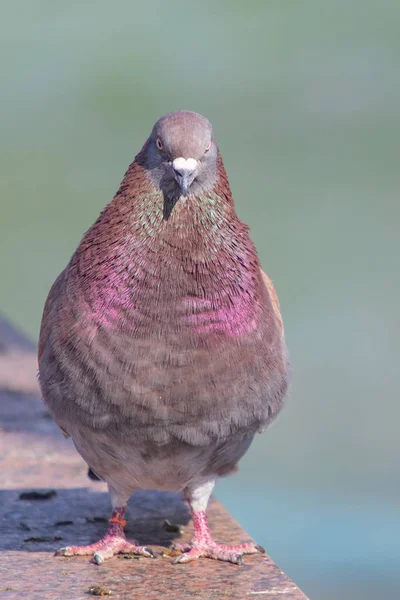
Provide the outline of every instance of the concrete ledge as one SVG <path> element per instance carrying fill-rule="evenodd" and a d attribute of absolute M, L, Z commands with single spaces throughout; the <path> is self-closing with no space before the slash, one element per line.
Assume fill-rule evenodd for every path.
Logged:
<path fill-rule="evenodd" d="M 127 535 L 153 548 L 158 554 L 158 559 L 126 559 L 122 556 L 110 559 L 100 566 L 92 564 L 87 557 L 72 558 L 54 557 L 53 552 L 61 546 L 90 543 L 99 539 L 106 529 L 110 508 L 105 484 L 88 480 L 86 466 L 75 450 L 70 440 L 65 440 L 41 403 L 36 376 L 35 347 L 0 319 L 0 599 L 57 600 L 84 600 L 90 596 L 89 589 L 118 600 L 138 598 L 158 599 L 266 598 L 270 599 L 303 600 L 307 598 L 268 556 L 246 556 L 242 567 L 204 559 L 185 565 L 173 565 L 169 556 L 162 557 L 172 540 L 179 538 L 190 539 L 192 530 L 189 513 L 181 495 L 166 492 L 146 491 L 136 493 L 130 501 L 127 516 Z M 209 507 L 210 526 L 216 539 L 230 544 L 245 541 L 250 538 L 214 498 Z M 182 532 L 168 531 L 163 523 L 165 519 L 182 527 Z"/>

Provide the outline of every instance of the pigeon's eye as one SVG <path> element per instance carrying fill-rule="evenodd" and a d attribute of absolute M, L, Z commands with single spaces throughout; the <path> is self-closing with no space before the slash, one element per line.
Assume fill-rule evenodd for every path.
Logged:
<path fill-rule="evenodd" d="M 212 143 L 211 139 L 210 141 L 206 148 L 204 152 L 204 154 L 208 152 L 210 150 Z"/>
<path fill-rule="evenodd" d="M 159 151 L 162 151 L 163 149 L 163 145 L 161 139 L 158 137 L 156 140 L 156 145 Z"/>

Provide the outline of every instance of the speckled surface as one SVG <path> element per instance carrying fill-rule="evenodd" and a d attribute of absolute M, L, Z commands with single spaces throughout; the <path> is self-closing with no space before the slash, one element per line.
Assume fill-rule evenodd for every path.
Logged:
<path fill-rule="evenodd" d="M 90 597 L 86 590 L 97 585 L 110 592 L 108 597 L 120 600 L 142 598 L 151 600 L 166 599 L 259 598 L 297 600 L 306 598 L 290 579 L 265 555 L 245 556 L 241 566 L 204 559 L 183 565 L 173 565 L 171 556 L 161 557 L 173 540 L 189 540 L 192 534 L 190 517 L 182 496 L 167 492 L 145 491 L 136 493 L 130 501 L 127 514 L 126 536 L 153 548 L 158 555 L 158 559 L 115 557 L 98 566 L 91 563 L 88 557 L 54 557 L 54 551 L 61 546 L 90 543 L 99 539 L 106 530 L 110 507 L 105 484 L 88 480 L 86 466 L 75 450 L 70 440 L 65 440 L 46 412 L 39 398 L 32 352 L 20 336 L 13 338 L 11 330 L 0 322 L 0 477 L 0 598 L 6 600 L 25 598 L 29 600 L 84 600 Z M 214 498 L 209 507 L 209 522 L 215 540 L 227 543 L 247 542 L 250 538 Z M 55 491 L 41 499 L 20 499 L 20 493 L 32 491 Z M 164 519 L 183 527 L 182 534 L 165 530 Z M 8 369 L 10 364 L 16 364 L 13 356 L 17 356 L 18 368 Z"/>

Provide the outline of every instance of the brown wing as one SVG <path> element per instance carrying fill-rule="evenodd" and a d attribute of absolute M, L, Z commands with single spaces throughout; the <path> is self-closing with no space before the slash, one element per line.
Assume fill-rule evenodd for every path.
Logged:
<path fill-rule="evenodd" d="M 262 278 L 267 288 L 271 301 L 273 309 L 278 321 L 282 331 L 282 335 L 284 334 L 284 330 L 283 323 L 281 315 L 280 306 L 277 294 L 272 281 L 265 272 L 261 269 Z"/>
<path fill-rule="evenodd" d="M 46 346 L 49 342 L 53 321 L 55 317 L 57 308 L 57 299 L 64 281 L 65 271 L 62 271 L 53 284 L 46 300 L 43 312 L 38 347 L 38 359 L 39 367 L 41 362 L 44 352 Z M 70 437 L 68 431 L 63 427 L 59 425 L 64 437 Z"/>
<path fill-rule="evenodd" d="M 40 364 L 44 351 L 45 347 L 49 341 L 52 326 L 56 311 L 57 303 L 61 288 L 63 284 L 65 275 L 65 270 L 62 271 L 53 284 L 46 300 L 43 312 L 39 338 L 38 353 L 38 362 Z"/>

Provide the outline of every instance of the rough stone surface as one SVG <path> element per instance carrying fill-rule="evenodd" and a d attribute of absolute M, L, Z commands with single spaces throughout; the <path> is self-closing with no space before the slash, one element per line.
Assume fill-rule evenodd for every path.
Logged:
<path fill-rule="evenodd" d="M 122 600 L 135 598 L 166 599 L 258 598 L 298 600 L 307 598 L 268 556 L 244 556 L 243 567 L 202 559 L 186 565 L 173 565 L 171 556 L 162 556 L 174 539 L 190 540 L 192 529 L 189 513 L 180 494 L 150 491 L 137 492 L 131 499 L 127 514 L 126 536 L 152 547 L 158 554 L 158 559 L 114 557 L 98 567 L 87 557 L 54 557 L 54 551 L 61 546 L 90 543 L 99 539 L 106 529 L 110 507 L 104 484 L 88 480 L 86 466 L 75 450 L 70 440 L 65 440 L 40 401 L 36 375 L 34 347 L 0 319 L 0 598 L 6 600 L 25 598 L 32 600 L 83 600 L 89 597 L 88 589 L 94 588 L 114 599 Z M 249 540 L 249 537 L 214 498 L 209 506 L 209 523 L 216 540 L 234 544 Z M 184 528 L 181 535 L 164 526 L 165 519 Z"/>

